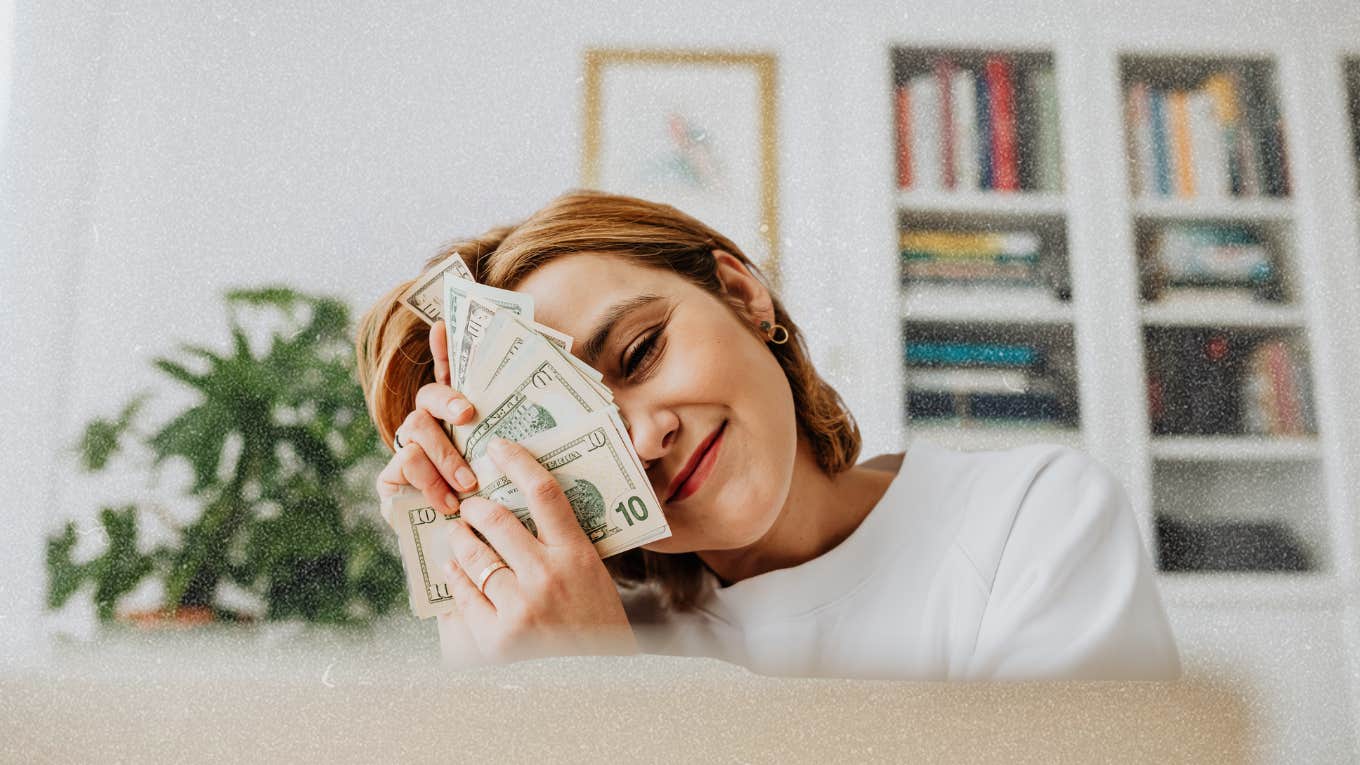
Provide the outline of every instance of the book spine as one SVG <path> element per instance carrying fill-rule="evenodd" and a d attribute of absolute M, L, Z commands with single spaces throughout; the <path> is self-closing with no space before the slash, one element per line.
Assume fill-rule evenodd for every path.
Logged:
<path fill-rule="evenodd" d="M 1182 197 L 1193 197 L 1196 193 L 1191 147 L 1187 93 L 1182 90 L 1174 90 L 1169 95 L 1174 163 L 1176 170 L 1175 183 L 1176 195 Z"/>
<path fill-rule="evenodd" d="M 907 409 L 909 418 L 928 419 L 959 416 L 955 394 L 948 392 L 907 390 Z"/>
<path fill-rule="evenodd" d="M 1038 349 L 1031 346 L 978 343 L 955 343 L 913 342 L 906 345 L 906 359 L 908 363 L 1006 366 L 1021 367 L 1037 364 L 1040 359 Z"/>
<path fill-rule="evenodd" d="M 905 84 L 898 84 L 895 88 L 895 121 L 897 144 L 897 182 L 899 188 L 906 189 L 912 187 L 912 166 L 911 147 L 912 143 L 911 122 L 910 89 Z"/>
<path fill-rule="evenodd" d="M 993 420 L 1017 420 L 1050 421 L 1060 419 L 1061 415 L 1060 403 L 1056 395 L 1033 393 L 1008 394 L 988 393 L 969 393 L 967 397 L 969 414 L 974 418 Z"/>
<path fill-rule="evenodd" d="M 992 139 L 995 155 L 993 159 L 994 189 L 1012 191 L 1018 189 L 1017 156 L 1013 85 L 1009 60 L 1000 56 L 991 56 L 986 63 L 987 80 L 992 107 Z"/>
<path fill-rule="evenodd" d="M 975 83 L 979 161 L 980 188 L 986 190 L 994 189 L 993 160 L 994 151 L 990 95 L 987 78 L 985 72 L 978 72 L 975 77 Z"/>
<path fill-rule="evenodd" d="M 1269 377 L 1265 367 L 1264 348 L 1259 346 L 1250 353 L 1244 368 L 1240 396 L 1242 404 L 1243 425 L 1245 432 L 1253 434 L 1268 434 L 1272 432 L 1274 415 Z"/>
<path fill-rule="evenodd" d="M 1055 71 L 1048 66 L 1033 72 L 1034 102 L 1038 111 L 1037 120 L 1038 137 L 1036 141 L 1037 153 L 1036 168 L 1038 175 L 1038 188 L 1043 191 L 1058 192 L 1062 190 L 1062 163 L 1058 98 Z"/>
<path fill-rule="evenodd" d="M 955 160 L 956 144 L 954 129 L 955 122 L 954 115 L 952 79 L 953 66 L 949 59 L 941 57 L 936 60 L 935 67 L 936 82 L 941 106 L 940 111 L 942 142 L 942 180 L 944 188 L 952 189 L 956 188 Z"/>
<path fill-rule="evenodd" d="M 954 119 L 955 151 L 955 176 L 959 189 L 979 190 L 979 170 L 976 81 L 972 72 L 961 68 L 954 68 L 951 85 L 953 91 L 952 100 Z"/>
<path fill-rule="evenodd" d="M 1168 149 L 1168 133 L 1166 129 L 1165 102 L 1164 92 L 1160 90 L 1151 90 L 1149 100 L 1152 141 L 1155 164 L 1156 193 L 1164 197 L 1171 193 L 1171 174 L 1170 153 Z"/>
<path fill-rule="evenodd" d="M 913 229 L 899 233 L 899 246 L 906 250 L 935 254 L 944 257 L 993 256 L 1006 255 L 1030 257 L 1037 257 L 1041 249 L 1041 240 L 1035 232 L 1022 230 L 1006 231 L 992 233 L 972 231 Z"/>
<path fill-rule="evenodd" d="M 912 176 L 916 187 L 925 190 L 938 190 L 941 186 L 940 150 L 941 146 L 939 105 L 939 94 L 934 75 L 927 73 L 912 78 L 909 85 L 910 90 L 912 133 Z"/>
<path fill-rule="evenodd" d="M 1003 281 L 1016 284 L 1032 285 L 1038 283 L 1034 267 L 1028 264 L 986 263 L 971 264 L 952 262 L 909 261 L 903 266 L 903 276 L 910 280 L 949 281 Z"/>
<path fill-rule="evenodd" d="M 1212 95 L 1207 91 L 1202 89 L 1191 92 L 1188 98 L 1193 172 L 1199 194 L 1204 197 L 1219 198 L 1226 196 L 1226 186 L 1223 182 L 1226 178 L 1224 171 L 1225 163 L 1222 148 L 1222 132 L 1217 120 Z"/>
<path fill-rule="evenodd" d="M 1208 95 L 1212 108 L 1213 124 L 1216 132 L 1214 144 L 1215 157 L 1213 166 L 1215 187 L 1219 196 L 1225 197 L 1238 192 L 1237 170 L 1233 162 L 1236 124 L 1239 118 L 1239 104 L 1233 79 L 1228 72 L 1217 72 L 1206 80 L 1203 89 Z"/>
<path fill-rule="evenodd" d="M 1024 370 L 976 368 L 915 368 L 909 371 L 908 382 L 912 389 L 923 391 L 931 390 L 936 391 L 983 393 L 1052 393 L 1052 387 L 1049 381 L 1035 380 Z"/>

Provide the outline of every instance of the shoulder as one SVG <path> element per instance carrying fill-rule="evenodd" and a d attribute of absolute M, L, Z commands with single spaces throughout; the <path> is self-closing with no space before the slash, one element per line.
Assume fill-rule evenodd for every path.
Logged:
<path fill-rule="evenodd" d="M 1179 658 L 1172 631 L 1157 591 L 1154 568 L 1123 485 L 1108 468 L 1084 452 L 1063 446 L 1035 446 L 981 455 L 988 462 L 979 491 L 991 499 L 973 506 L 955 547 L 971 560 L 989 590 L 969 671 L 970 676 L 1112 679 L 1171 679 L 1179 675 Z"/>
<path fill-rule="evenodd" d="M 1136 524 L 1122 484 L 1108 468 L 1086 453 L 1068 446 L 1041 444 L 1010 449 L 957 455 L 970 475 L 956 544 L 974 564 L 987 587 L 992 587 L 1004 556 L 1013 559 L 1020 556 L 1036 558 L 1058 554 L 1057 540 L 1079 529 L 1086 529 L 1088 542 L 1102 537 L 1120 519 L 1128 521 L 1120 529 L 1136 535 Z"/>

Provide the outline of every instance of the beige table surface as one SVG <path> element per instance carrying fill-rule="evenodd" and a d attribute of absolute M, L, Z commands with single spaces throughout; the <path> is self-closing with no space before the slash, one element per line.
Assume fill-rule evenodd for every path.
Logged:
<path fill-rule="evenodd" d="M 658 656 L 558 658 L 454 672 L 430 663 L 426 645 L 404 652 L 398 647 L 360 649 L 363 641 L 273 642 L 154 637 L 64 648 L 44 667 L 0 675 L 0 762 L 438 762 L 467 763 L 652 762 L 1075 762 L 1252 762 L 1251 713 L 1245 697 L 1228 687 L 1196 681 L 1168 683 L 959 683 L 769 678 L 717 660 Z"/>

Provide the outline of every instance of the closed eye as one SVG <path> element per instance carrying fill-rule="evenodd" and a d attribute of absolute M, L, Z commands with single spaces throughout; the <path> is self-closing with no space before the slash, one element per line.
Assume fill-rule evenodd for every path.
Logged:
<path fill-rule="evenodd" d="M 647 335 L 635 347 L 634 351 L 629 354 L 624 366 L 624 378 L 631 378 L 636 370 L 643 364 L 651 360 L 658 349 L 659 338 L 664 330 L 664 325 Z"/>

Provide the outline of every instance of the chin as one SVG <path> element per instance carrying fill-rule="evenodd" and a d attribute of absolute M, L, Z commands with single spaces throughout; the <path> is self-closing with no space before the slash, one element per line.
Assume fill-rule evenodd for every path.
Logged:
<path fill-rule="evenodd" d="M 754 517 L 745 512 L 732 519 L 714 521 L 716 533 L 696 533 L 694 528 L 686 528 L 684 523 L 672 524 L 672 536 L 644 545 L 643 549 L 658 553 L 673 554 L 711 550 L 725 550 L 738 549 L 755 544 L 769 532 L 777 513 L 773 512 Z"/>

